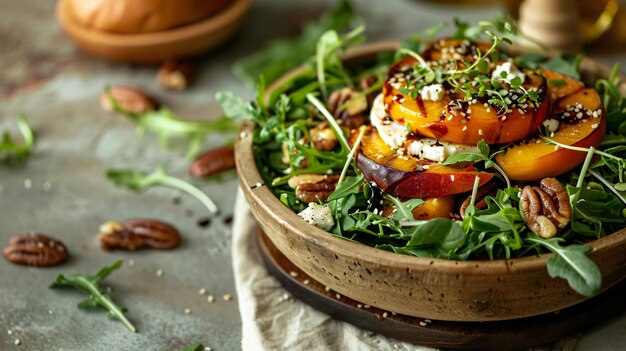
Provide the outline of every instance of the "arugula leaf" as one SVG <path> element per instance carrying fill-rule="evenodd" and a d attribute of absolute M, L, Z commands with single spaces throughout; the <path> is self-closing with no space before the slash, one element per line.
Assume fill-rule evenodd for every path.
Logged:
<path fill-rule="evenodd" d="M 329 196 L 327 201 L 331 201 L 346 197 L 347 196 L 352 194 L 356 194 L 360 192 L 364 179 L 363 175 L 360 172 L 357 176 L 351 177 L 346 177 L 342 183 L 338 185 L 331 195 Z"/>
<path fill-rule="evenodd" d="M 601 79 L 596 82 L 596 89 L 600 95 L 605 109 L 605 113 L 607 120 L 608 129 L 612 135 L 607 135 L 603 141 L 603 146 L 607 142 L 607 138 L 611 138 L 613 141 L 617 139 L 621 141 L 622 144 L 626 144 L 624 137 L 626 129 L 626 98 L 622 94 L 620 89 L 617 84 L 619 81 L 620 64 L 615 64 L 612 69 L 608 79 Z"/>
<path fill-rule="evenodd" d="M 415 230 L 410 234 L 411 238 L 406 245 L 406 247 L 427 246 L 432 245 L 437 246 L 447 251 L 461 247 L 465 241 L 465 232 L 459 223 L 446 218 L 436 218 L 425 222 L 424 224 L 417 226 Z"/>
<path fill-rule="evenodd" d="M 302 33 L 299 38 L 275 40 L 259 51 L 235 62 L 233 66 L 233 72 L 250 88 L 254 86 L 259 76 L 263 76 L 267 84 L 271 84 L 286 72 L 300 65 L 314 54 L 315 45 L 319 37 L 325 32 L 330 30 L 341 31 L 347 29 L 358 16 L 349 0 L 341 0 L 331 12 L 324 15 L 317 21 L 306 24 L 303 29 Z"/>
<path fill-rule="evenodd" d="M 595 262 L 588 257 L 585 253 L 591 250 L 591 247 L 575 244 L 564 247 L 559 244 L 565 240 L 561 238 L 539 239 L 541 238 L 526 238 L 527 241 L 544 247 L 551 251 L 553 255 L 547 262 L 548 273 L 552 278 L 559 277 L 567 280 L 571 288 L 582 295 L 590 297 L 598 293 L 601 287 L 601 273 Z"/>
<path fill-rule="evenodd" d="M 14 141 L 8 131 L 5 131 L 0 139 L 0 162 L 10 163 L 9 162 L 23 163 L 30 156 L 35 144 L 35 136 L 25 116 L 21 115 L 18 119 L 18 126 L 24 140 L 24 144 L 19 144 Z"/>
<path fill-rule="evenodd" d="M 58 275 L 55 281 L 49 286 L 50 288 L 67 287 L 73 287 L 77 289 L 85 291 L 89 294 L 89 298 L 79 303 L 77 307 L 81 309 L 86 309 L 100 307 L 108 311 L 109 317 L 116 319 L 123 323 L 129 331 L 136 332 L 134 325 L 125 317 L 124 313 L 126 309 L 119 306 L 112 300 L 109 294 L 104 291 L 99 283 L 103 280 L 110 274 L 121 266 L 123 261 L 119 260 L 114 263 L 99 270 L 96 274 L 91 276 L 78 274 L 66 276 L 62 274 Z"/>
<path fill-rule="evenodd" d="M 154 186 L 167 186 L 185 192 L 194 197 L 204 205 L 208 209 L 211 214 L 215 214 L 219 212 L 218 208 L 215 204 L 206 194 L 196 187 L 189 183 L 181 179 L 170 176 L 166 174 L 163 168 L 159 168 L 149 174 L 136 169 L 113 169 L 107 170 L 106 175 L 108 179 L 118 186 L 122 186 L 137 192 L 142 192 Z"/>
<path fill-rule="evenodd" d="M 156 134 L 159 138 L 163 147 L 167 148 L 170 138 L 176 137 L 185 139 L 189 141 L 189 145 L 187 155 L 188 158 L 193 158 L 201 151 L 203 142 L 209 134 L 229 132 L 234 132 L 237 128 L 237 124 L 232 119 L 224 118 L 208 121 L 193 121 L 181 119 L 166 107 L 162 107 L 158 110 L 154 110 L 148 111 L 142 114 L 135 114 L 125 110 L 108 94 L 111 103 L 115 111 L 123 115 L 136 124 L 139 131 L 142 132 L 148 131 Z M 221 99 L 226 99 L 223 95 Z M 233 112 L 229 107 L 229 112 Z"/>
<path fill-rule="evenodd" d="M 410 199 L 406 201 L 402 201 L 395 197 L 388 194 L 384 194 L 384 198 L 391 201 L 393 204 L 395 209 L 393 219 L 399 221 L 410 221 L 415 219 L 411 211 L 417 207 L 425 202 L 421 199 Z"/>

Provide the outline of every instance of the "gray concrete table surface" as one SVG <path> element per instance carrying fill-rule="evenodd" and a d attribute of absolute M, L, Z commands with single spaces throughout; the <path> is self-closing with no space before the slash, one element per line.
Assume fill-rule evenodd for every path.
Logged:
<path fill-rule="evenodd" d="M 151 170 L 163 164 L 172 175 L 186 176 L 185 142 L 174 142 L 169 150 L 163 149 L 153 135 L 139 136 L 131 123 L 122 117 L 106 113 L 99 108 L 98 97 L 106 84 L 128 83 L 143 86 L 182 116 L 192 119 L 215 118 L 221 113 L 212 98 L 217 90 L 231 90 L 248 99 L 253 95 L 232 74 L 230 68 L 233 61 L 256 50 L 273 38 L 294 34 L 298 19 L 313 17 L 331 5 L 332 1 L 259 0 L 255 2 L 240 33 L 224 46 L 203 56 L 199 78 L 190 90 L 180 93 L 169 93 L 159 89 L 155 81 L 155 67 L 110 63 L 82 54 L 63 35 L 54 18 L 54 2 L 49 0 L 27 1 L 0 0 L 0 130 L 16 130 L 16 117 L 23 112 L 37 132 L 38 142 L 35 152 L 24 166 L 0 168 L 0 242 L 4 243 L 14 234 L 32 231 L 47 233 L 63 240 L 71 252 L 71 260 L 62 266 L 43 269 L 29 268 L 0 262 L 0 350 L 181 350 L 197 341 L 218 350 L 240 349 L 241 327 L 232 274 L 230 244 L 231 228 L 226 218 L 231 217 L 237 181 L 233 176 L 221 182 L 207 182 L 201 188 L 216 200 L 222 211 L 206 229 L 195 223 L 208 214 L 194 199 L 183 195 L 179 203 L 173 190 L 160 188 L 139 195 L 113 186 L 104 176 L 105 169 L 115 167 Z M 457 8 L 411 1 L 357 0 L 355 4 L 368 25 L 369 41 L 401 38 L 457 15 L 472 22 L 501 12 L 497 5 Z M 95 236 L 99 224 L 109 220 L 136 217 L 159 218 L 177 225 L 183 236 L 182 246 L 172 251 L 106 252 L 101 250 Z M 51 290 L 47 288 L 57 274 L 90 273 L 121 258 L 125 260 L 123 267 L 104 282 L 118 302 L 129 309 L 127 316 L 137 326 L 139 333 L 128 333 L 121 323 L 107 319 L 103 311 L 80 311 L 75 306 L 85 295 L 71 290 Z M 602 324 L 581 339 L 579 349 L 616 350 L 626 343 L 626 318 Z M 212 136 L 205 141 L 208 148 L 232 140 L 230 136 Z M 605 62 L 626 61 L 626 56 L 622 53 L 597 57 Z M 198 294 L 201 287 L 216 298 L 214 303 L 207 303 L 207 295 Z M 223 301 L 223 294 L 233 294 L 234 300 Z"/>

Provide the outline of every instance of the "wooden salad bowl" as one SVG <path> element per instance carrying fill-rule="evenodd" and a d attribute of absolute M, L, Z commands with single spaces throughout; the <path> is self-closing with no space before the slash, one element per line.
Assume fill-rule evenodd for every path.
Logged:
<path fill-rule="evenodd" d="M 570 288 L 565 280 L 549 277 L 545 264 L 552 254 L 547 254 L 511 259 L 457 261 L 441 259 L 423 258 L 393 253 L 341 239 L 305 222 L 275 197 L 260 175 L 253 154 L 252 135 L 255 125 L 247 121 L 243 126 L 236 145 L 236 164 L 242 190 L 254 216 L 274 245 L 293 263 L 317 281 L 345 296 L 388 311 L 411 316 L 449 321 L 491 321 L 515 319 L 558 311 L 588 299 Z M 587 244 L 594 249 L 588 253 L 599 267 L 602 274 L 602 290 L 608 289 L 626 276 L 626 228 Z M 344 58 L 346 64 L 373 61 L 380 52 L 397 48 L 398 42 L 388 42 L 361 46 L 347 52 Z M 609 75 L 609 68 L 587 59 L 582 63 L 581 70 L 587 82 Z M 291 76 L 301 71 L 296 69 L 274 84 L 269 90 L 274 89 Z M 626 85 L 622 81 L 621 90 L 626 94 Z"/>

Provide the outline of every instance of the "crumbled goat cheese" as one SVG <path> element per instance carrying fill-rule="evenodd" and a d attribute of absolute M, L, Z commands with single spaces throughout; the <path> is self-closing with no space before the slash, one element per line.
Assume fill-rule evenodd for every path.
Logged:
<path fill-rule="evenodd" d="M 524 83 L 525 78 L 525 74 L 518 69 L 513 63 L 509 62 L 504 62 L 496 67 L 492 73 L 492 80 L 503 80 L 509 82 L 518 76 Z M 505 77 L 502 76 L 502 72 L 506 73 Z"/>
<path fill-rule="evenodd" d="M 424 138 L 419 140 L 411 142 L 407 148 L 407 151 L 411 154 L 417 157 L 437 162 L 443 162 L 451 155 L 461 152 L 469 152 L 480 153 L 477 147 L 470 145 L 457 144 L 429 138 Z"/>
<path fill-rule="evenodd" d="M 326 231 L 330 230 L 333 227 L 334 223 L 333 217 L 330 208 L 324 205 L 320 205 L 315 203 L 309 203 L 309 206 L 299 213 L 298 212 L 298 217 L 299 216 L 309 223 L 314 225 L 319 228 Z"/>
<path fill-rule="evenodd" d="M 408 133 L 406 126 L 391 120 L 387 119 L 387 114 L 384 107 L 383 96 L 384 95 L 380 94 L 374 99 L 370 115 L 371 124 L 376 128 L 380 136 L 386 144 L 395 149 L 401 146 L 406 140 Z"/>
<path fill-rule="evenodd" d="M 425 86 L 420 90 L 421 96 L 423 100 L 439 101 L 443 98 L 445 91 L 443 85 L 439 84 L 433 84 L 431 85 Z"/>
<path fill-rule="evenodd" d="M 547 119 L 543 122 L 543 126 L 551 133 L 553 133 L 557 131 L 559 126 L 559 121 L 555 119 Z"/>

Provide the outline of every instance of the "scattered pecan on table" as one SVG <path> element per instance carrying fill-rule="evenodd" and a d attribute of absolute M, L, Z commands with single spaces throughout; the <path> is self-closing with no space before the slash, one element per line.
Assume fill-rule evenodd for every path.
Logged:
<path fill-rule="evenodd" d="M 296 197 L 301 201 L 306 203 L 322 201 L 326 201 L 334 191 L 340 176 L 336 174 L 325 175 L 319 174 L 302 174 L 290 178 L 288 184 L 295 189 Z"/>
<path fill-rule="evenodd" d="M 544 178 L 540 183 L 540 187 L 532 186 L 525 186 L 522 190 L 520 201 L 520 205 L 527 227 L 544 238 L 549 238 L 554 237 L 559 229 L 565 228 L 571 219 L 572 215 L 572 211 L 567 191 L 559 181 L 553 178 Z"/>
<path fill-rule="evenodd" d="M 206 152 L 198 156 L 190 165 L 187 172 L 193 177 L 209 177 L 223 172 L 235 168 L 235 156 L 233 147 L 228 146 L 224 146 Z"/>
<path fill-rule="evenodd" d="M 174 248 L 178 245 L 180 238 L 178 230 L 173 226 L 169 224 L 158 220 L 150 219 L 133 219 L 119 222 L 115 221 L 107 222 L 100 226 L 100 232 L 97 236 L 101 243 L 102 248 L 108 251 L 116 249 L 129 250 L 136 250 L 146 247 L 165 250 Z"/>
<path fill-rule="evenodd" d="M 158 102 L 140 89 L 135 87 L 120 85 L 116 85 L 101 94 L 100 99 L 100 104 L 103 109 L 110 112 L 114 112 L 115 109 L 110 99 L 112 99 L 125 111 L 135 114 L 141 114 L 158 108 Z"/>
<path fill-rule="evenodd" d="M 3 251 L 4 257 L 10 262 L 17 264 L 35 266 L 54 266 L 62 263 L 67 260 L 69 254 L 65 245 L 59 240 L 43 234 L 25 234 L 16 236 L 10 239 L 9 244 Z"/>
<path fill-rule="evenodd" d="M 181 59 L 168 59 L 160 67 L 157 74 L 157 80 L 161 86 L 167 89 L 181 91 L 187 88 L 194 80 L 197 66 L 192 61 Z"/>

